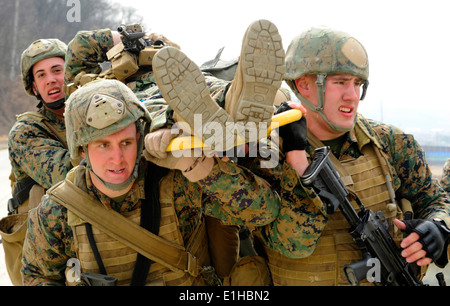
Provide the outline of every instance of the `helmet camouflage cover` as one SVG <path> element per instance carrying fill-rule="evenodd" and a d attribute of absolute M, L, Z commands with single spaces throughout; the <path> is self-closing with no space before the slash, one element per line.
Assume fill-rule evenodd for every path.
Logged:
<path fill-rule="evenodd" d="M 38 62 L 45 59 L 53 57 L 60 57 L 65 59 L 65 55 L 67 50 L 67 45 L 61 41 L 57 39 L 42 39 L 34 41 L 26 50 L 24 50 L 21 56 L 21 70 L 23 83 L 26 91 L 30 96 L 35 96 L 32 90 L 32 80 L 29 76 L 29 73 L 32 67 Z"/>
<path fill-rule="evenodd" d="M 324 112 L 324 101 L 325 83 L 326 77 L 330 75 L 347 74 L 361 78 L 363 86 L 362 94 L 359 100 L 363 100 L 367 92 L 369 72 L 369 65 L 367 52 L 360 42 L 353 37 L 346 33 L 323 27 L 316 27 L 308 30 L 293 39 L 286 52 L 286 72 L 284 78 L 291 89 L 303 104 L 312 111 L 319 113 L 332 129 L 339 132 L 347 132 L 353 128 L 339 126 L 331 122 L 326 116 Z M 317 106 L 300 94 L 295 84 L 295 80 L 306 75 L 317 75 Z"/>
<path fill-rule="evenodd" d="M 329 75 L 344 74 L 350 74 L 355 76 L 359 76 L 362 80 L 367 80 L 369 76 L 369 66 L 367 52 L 359 41 L 346 33 L 323 27 L 319 27 L 309 29 L 293 39 L 286 52 L 286 64 L 287 68 L 285 76 L 285 80 L 294 80 L 299 78 L 304 75 L 323 74 Z"/>
<path fill-rule="evenodd" d="M 139 101 L 133 92 L 126 85 L 119 81 L 115 80 L 99 80 L 88 83 L 74 92 L 69 98 L 66 103 L 65 117 L 67 141 L 71 158 L 76 160 L 80 158 L 80 148 L 87 146 L 87 144 L 105 137 L 117 132 L 136 122 L 138 130 L 143 135 L 144 122 L 150 122 L 150 118 L 147 110 Z M 140 143 L 138 155 L 139 157 L 143 147 Z M 142 136 L 139 140 L 143 140 Z"/>

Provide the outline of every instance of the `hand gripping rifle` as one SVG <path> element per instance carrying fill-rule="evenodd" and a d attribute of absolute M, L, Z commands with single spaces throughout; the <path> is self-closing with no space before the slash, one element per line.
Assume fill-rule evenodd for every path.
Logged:
<path fill-rule="evenodd" d="M 376 285 L 389 286 L 423 286 L 422 282 L 417 279 L 415 268 L 402 257 L 398 248 L 387 230 L 387 223 L 381 210 L 376 213 L 365 208 L 359 198 L 355 195 L 356 201 L 361 211 L 357 213 L 347 198 L 349 193 L 329 157 L 329 147 L 324 147 L 316 149 L 312 162 L 300 179 L 304 186 L 313 188 L 319 196 L 326 204 L 328 213 L 334 213 L 338 207 L 350 225 L 350 233 L 363 254 L 363 260 L 345 266 L 344 271 L 349 282 L 353 285 L 359 285 L 360 281 L 366 278 Z M 369 275 L 373 264 L 375 264 L 375 278 Z"/>

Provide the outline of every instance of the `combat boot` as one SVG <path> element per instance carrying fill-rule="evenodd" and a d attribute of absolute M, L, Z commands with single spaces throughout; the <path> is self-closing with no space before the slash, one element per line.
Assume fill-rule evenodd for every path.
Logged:
<path fill-rule="evenodd" d="M 231 115 L 235 122 L 254 122 L 258 125 L 259 122 L 266 123 L 269 127 L 274 110 L 273 105 L 276 97 L 283 100 L 284 95 L 279 91 L 285 71 L 285 54 L 282 43 L 281 37 L 276 26 L 268 20 L 259 20 L 252 23 L 248 28 L 243 39 L 241 52 L 237 69 L 231 86 L 226 95 L 225 104 L 225 110 Z"/>
<path fill-rule="evenodd" d="M 176 115 L 174 118 L 188 123 L 191 129 L 190 133 L 198 137 L 210 148 L 215 151 L 220 152 L 226 151 L 234 147 L 239 132 L 234 125 L 234 121 L 228 113 L 215 102 L 212 98 L 204 76 L 199 67 L 182 52 L 174 47 L 165 47 L 156 54 L 153 60 L 153 70 L 156 82 L 163 96 L 167 103 L 174 111 Z"/>

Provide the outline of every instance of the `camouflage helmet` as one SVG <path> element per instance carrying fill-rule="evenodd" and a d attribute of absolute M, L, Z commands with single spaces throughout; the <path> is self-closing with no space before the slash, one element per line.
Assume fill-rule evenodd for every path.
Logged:
<path fill-rule="evenodd" d="M 319 27 L 309 29 L 293 39 L 286 52 L 286 64 L 287 68 L 285 76 L 285 80 L 294 80 L 299 78 L 304 75 L 321 74 L 333 75 L 340 74 L 349 74 L 360 77 L 363 80 L 367 80 L 369 76 L 369 66 L 367 53 L 361 43 L 353 37 L 346 33 L 323 27 Z"/>
<path fill-rule="evenodd" d="M 64 60 L 67 49 L 67 45 L 61 41 L 57 39 L 41 39 L 35 41 L 25 50 L 23 52 L 21 56 L 21 66 L 22 78 L 25 89 L 28 95 L 35 96 L 35 95 L 32 89 L 32 79 L 29 73 L 33 66 L 38 62 L 45 59 L 53 57 L 62 57 Z"/>
<path fill-rule="evenodd" d="M 352 129 L 352 127 L 341 127 L 329 121 L 324 112 L 324 102 L 325 82 L 328 75 L 348 74 L 362 78 L 363 90 L 360 100 L 363 100 L 367 92 L 369 72 L 369 65 L 367 52 L 360 42 L 348 34 L 343 32 L 324 27 L 313 27 L 293 39 L 286 52 L 286 72 L 284 78 L 286 82 L 303 104 L 311 110 L 320 114 L 332 129 L 339 132 L 346 132 Z M 305 75 L 317 75 L 317 83 L 318 99 L 316 106 L 310 101 L 300 94 L 295 84 L 295 80 Z"/>
<path fill-rule="evenodd" d="M 150 118 L 148 112 L 129 88 L 121 82 L 116 80 L 99 80 L 88 83 L 74 92 L 69 98 L 66 103 L 65 116 L 67 140 L 70 154 L 72 159 L 76 160 L 80 160 L 80 148 L 86 148 L 87 144 L 105 137 L 117 132 L 125 128 L 131 124 L 136 122 L 138 131 L 143 135 L 144 122 L 150 122 Z M 143 137 L 140 137 L 138 159 L 143 149 Z"/>

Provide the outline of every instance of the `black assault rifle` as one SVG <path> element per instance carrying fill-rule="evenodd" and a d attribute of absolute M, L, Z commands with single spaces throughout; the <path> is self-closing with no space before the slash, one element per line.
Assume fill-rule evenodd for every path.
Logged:
<path fill-rule="evenodd" d="M 381 211 L 376 213 L 365 208 L 359 198 L 355 195 L 356 202 L 361 210 L 357 213 L 347 198 L 349 193 L 329 157 L 329 147 L 317 148 L 311 163 L 301 178 L 302 184 L 308 187 L 312 187 L 327 206 L 328 213 L 334 213 L 338 207 L 350 225 L 350 233 L 363 254 L 363 260 L 344 266 L 344 272 L 349 282 L 353 285 L 358 285 L 367 275 L 373 263 L 379 263 L 379 278 L 375 277 L 368 279 L 376 285 L 389 286 L 423 286 L 422 282 L 417 279 L 414 267 L 406 261 L 387 230 L 387 223 Z"/>

